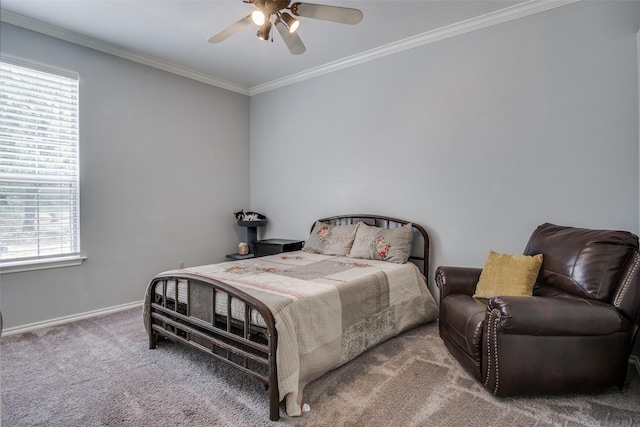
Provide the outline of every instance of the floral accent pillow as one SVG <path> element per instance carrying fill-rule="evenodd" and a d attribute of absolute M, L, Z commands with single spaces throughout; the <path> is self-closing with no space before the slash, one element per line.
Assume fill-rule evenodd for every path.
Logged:
<path fill-rule="evenodd" d="M 304 243 L 303 251 L 329 255 L 347 255 L 351 249 L 357 230 L 360 224 L 338 225 L 333 225 L 317 221 L 314 226 L 308 240 Z"/>
<path fill-rule="evenodd" d="M 399 228 L 389 229 L 363 224 L 358 228 L 354 242 L 349 255 L 350 257 L 357 258 L 387 261 L 402 264 L 406 263 L 411 252 L 413 237 L 413 227 L 411 222 Z"/>

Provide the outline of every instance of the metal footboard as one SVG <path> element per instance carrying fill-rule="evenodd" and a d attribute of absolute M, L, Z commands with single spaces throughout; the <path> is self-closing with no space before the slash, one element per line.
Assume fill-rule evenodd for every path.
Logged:
<path fill-rule="evenodd" d="M 279 397 L 276 362 L 277 334 L 273 315 L 266 305 L 250 295 L 222 282 L 188 274 L 164 274 L 154 277 L 148 288 L 148 298 L 147 319 L 149 338 L 149 348 L 156 348 L 158 337 L 164 337 L 196 349 L 257 379 L 268 387 L 270 404 L 270 418 L 273 422 L 279 419 Z M 253 321 L 255 312 L 259 314 L 265 323 L 260 325 Z M 241 306 L 241 314 L 237 313 Z"/>

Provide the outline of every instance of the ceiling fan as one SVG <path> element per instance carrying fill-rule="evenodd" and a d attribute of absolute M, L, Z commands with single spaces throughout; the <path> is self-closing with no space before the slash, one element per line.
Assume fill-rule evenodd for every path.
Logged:
<path fill-rule="evenodd" d="M 259 26 L 257 33 L 258 38 L 269 41 L 272 25 L 275 25 L 291 53 L 295 55 L 304 53 L 306 49 L 297 32 L 299 21 L 291 15 L 311 18 L 353 25 L 359 23 L 363 17 L 362 12 L 357 9 L 309 3 L 302 3 L 298 2 L 291 4 L 291 0 L 244 0 L 242 2 L 256 5 L 256 10 L 208 39 L 208 43 L 219 43 L 253 23 Z M 291 14 L 285 11 L 288 10 Z"/>

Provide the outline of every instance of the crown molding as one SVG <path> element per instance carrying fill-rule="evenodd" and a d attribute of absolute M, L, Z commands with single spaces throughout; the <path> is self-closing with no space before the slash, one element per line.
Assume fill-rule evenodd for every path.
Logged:
<path fill-rule="evenodd" d="M 245 95 L 249 95 L 249 88 L 203 73 L 149 56 L 143 55 L 97 39 L 56 26 L 49 24 L 2 9 L 0 15 L 0 21 L 11 24 L 56 38 L 132 61 L 198 81 Z"/>
<path fill-rule="evenodd" d="M 276 80 L 249 88 L 222 79 L 162 60 L 130 51 L 112 44 L 8 11 L 0 10 L 0 21 L 15 25 L 76 44 L 146 65 L 211 85 L 249 96 L 255 95 L 316 77 L 421 46 L 464 34 L 566 5 L 581 0 L 531 0 L 491 13 L 476 17 L 392 43 L 358 54 Z"/>
<path fill-rule="evenodd" d="M 414 36 L 336 61 L 257 86 L 250 88 L 250 95 L 254 95 L 316 77 L 373 60 L 428 44 L 464 34 L 498 24 L 517 19 L 576 2 L 581 0 L 529 0 L 529 1 L 477 17 Z"/>

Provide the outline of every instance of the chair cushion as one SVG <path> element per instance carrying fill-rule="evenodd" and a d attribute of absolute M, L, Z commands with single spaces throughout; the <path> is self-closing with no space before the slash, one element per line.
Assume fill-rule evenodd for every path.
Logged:
<path fill-rule="evenodd" d="M 531 296 L 542 262 L 543 254 L 538 254 L 534 256 L 501 254 L 491 251 L 486 261 L 475 291 L 474 298 L 490 298 L 496 296 Z"/>
<path fill-rule="evenodd" d="M 452 294 L 441 300 L 441 318 L 443 339 L 450 341 L 479 363 L 481 359 L 482 339 L 484 322 L 487 306 L 487 300 L 475 299 L 468 295 L 458 294 Z"/>
<path fill-rule="evenodd" d="M 525 255 L 543 254 L 544 258 L 536 287 L 552 286 L 563 291 L 585 298 L 596 299 L 602 301 L 610 301 L 612 297 L 620 275 L 627 259 L 638 246 L 638 237 L 630 232 L 609 230 L 595 230 L 561 226 L 547 223 L 538 227 L 533 233 L 524 251 Z"/>

